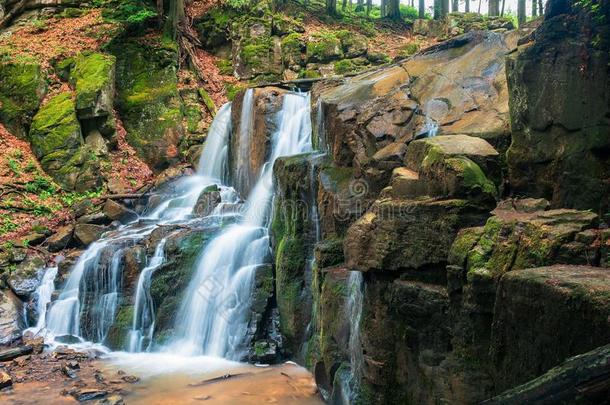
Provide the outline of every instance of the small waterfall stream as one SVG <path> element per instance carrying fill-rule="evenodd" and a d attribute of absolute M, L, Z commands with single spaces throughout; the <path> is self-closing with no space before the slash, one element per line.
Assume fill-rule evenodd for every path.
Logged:
<path fill-rule="evenodd" d="M 286 94 L 278 118 L 279 124 L 277 132 L 272 136 L 271 156 L 265 164 L 246 202 L 241 219 L 235 224 L 228 227 L 206 247 L 197 266 L 196 274 L 191 282 L 176 321 L 176 338 L 167 350 L 185 355 L 204 355 L 237 359 L 242 356 L 240 344 L 246 331 L 253 277 L 257 268 L 270 261 L 269 237 L 268 233 L 270 208 L 273 195 L 272 165 L 278 157 L 311 151 L 311 135 L 309 95 Z M 250 121 L 247 116 L 240 127 L 240 141 L 245 141 L 244 136 L 251 136 Z M 250 110 L 246 102 L 248 96 L 246 92 L 243 109 Z M 250 176 L 247 172 L 237 172 L 244 176 Z"/>
<path fill-rule="evenodd" d="M 231 103 L 221 107 L 211 125 L 196 174 L 176 181 L 171 194 L 155 207 L 150 207 L 137 219 L 106 234 L 83 253 L 73 267 L 57 299 L 51 301 L 57 269 L 48 269 L 38 292 L 40 316 L 35 331 L 43 330 L 47 341 L 54 344 L 61 335 L 66 335 L 103 345 L 118 312 L 117 308 L 125 298 L 122 283 L 126 251 L 144 240 L 160 225 L 182 225 L 194 219 L 193 211 L 199 197 L 205 188 L 213 185 L 219 187 L 220 201 L 209 217 L 229 215 L 234 219 L 204 246 L 187 290 L 175 292 L 184 296 L 175 318 L 173 337 L 161 350 L 168 354 L 189 356 L 204 355 L 240 360 L 245 349 L 243 342 L 247 330 L 254 276 L 260 266 L 270 263 L 269 223 L 273 193 L 273 164 L 277 158 L 312 151 L 309 93 L 284 93 L 282 108 L 277 114 L 277 131 L 271 135 L 269 155 L 259 173 L 251 173 L 248 156 L 254 121 L 254 91 L 247 90 L 242 105 L 238 147 L 239 165 L 232 177 L 229 172 L 229 156 L 231 128 Z M 150 351 L 155 329 L 155 310 L 150 288 L 155 273 L 166 262 L 165 249 L 170 233 L 155 243 L 154 252 L 138 275 L 133 298 L 134 308 L 125 349 L 131 352 Z M 239 194 L 229 185 L 247 183 L 250 179 L 256 179 L 244 204 L 239 204 Z"/>

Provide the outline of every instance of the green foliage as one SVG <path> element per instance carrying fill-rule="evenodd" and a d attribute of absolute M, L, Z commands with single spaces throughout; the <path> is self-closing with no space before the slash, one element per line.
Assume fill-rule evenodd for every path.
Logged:
<path fill-rule="evenodd" d="M 400 4 L 400 14 L 403 19 L 410 22 L 414 21 L 414 20 L 419 18 L 419 13 L 417 8 L 402 4 Z"/>
<path fill-rule="evenodd" d="M 97 198 L 101 196 L 102 192 L 100 189 L 96 191 L 91 191 L 83 193 L 78 193 L 74 192 L 70 193 L 64 193 L 60 195 L 60 199 L 63 204 L 69 207 L 77 203 L 86 199 L 90 199 Z"/>
<path fill-rule="evenodd" d="M 21 173 L 21 167 L 18 161 L 14 160 L 16 159 L 9 158 L 7 162 L 8 165 L 10 169 L 16 177 L 19 177 Z"/>
<path fill-rule="evenodd" d="M 151 3 L 140 0 L 110 0 L 103 2 L 104 9 L 102 13 L 103 17 L 108 20 L 126 24 L 135 27 L 143 27 L 148 21 L 157 16 L 157 14 Z"/>
<path fill-rule="evenodd" d="M 226 75 L 232 75 L 233 73 L 233 65 L 231 60 L 229 59 L 219 59 L 217 62 L 217 67 L 218 67 L 221 74 Z"/>
<path fill-rule="evenodd" d="M 227 98 L 229 101 L 233 101 L 233 100 L 237 94 L 238 93 L 244 89 L 244 87 L 238 84 L 229 83 L 225 83 L 224 87 L 225 87 L 226 94 Z"/>
<path fill-rule="evenodd" d="M 44 192 L 53 193 L 57 192 L 57 187 L 47 178 L 43 176 L 37 175 L 33 180 L 25 184 L 24 187 L 26 191 L 37 194 Z"/>
<path fill-rule="evenodd" d="M 5 235 L 3 234 L 9 233 L 17 229 L 18 225 L 11 219 L 10 215 L 6 214 L 0 214 L 0 235 Z"/>

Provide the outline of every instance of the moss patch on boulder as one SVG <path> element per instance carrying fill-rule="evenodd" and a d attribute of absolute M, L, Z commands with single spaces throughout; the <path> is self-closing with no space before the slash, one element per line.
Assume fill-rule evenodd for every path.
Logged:
<path fill-rule="evenodd" d="M 40 102 L 46 91 L 46 81 L 39 64 L 31 62 L 9 62 L 0 64 L 0 121 L 12 132 L 17 136 L 25 138 L 28 128 L 35 113 L 39 106 Z"/>
<path fill-rule="evenodd" d="M 114 56 L 97 53 L 79 55 L 74 60 L 74 66 L 70 72 L 70 81 L 74 85 L 76 92 L 76 104 L 77 114 L 80 119 L 86 119 L 103 116 L 107 116 L 112 114 L 113 105 L 115 74 L 115 67 L 116 59 Z"/>
<path fill-rule="evenodd" d="M 183 116 L 182 105 L 177 88 L 177 52 L 174 44 L 164 40 L 159 46 L 146 45 L 133 41 L 113 44 L 110 49 L 117 59 L 116 73 L 117 77 L 117 106 L 127 132 L 127 141 L 135 148 L 138 153 L 154 170 L 160 171 L 178 160 L 178 145 L 183 134 L 182 120 Z"/>

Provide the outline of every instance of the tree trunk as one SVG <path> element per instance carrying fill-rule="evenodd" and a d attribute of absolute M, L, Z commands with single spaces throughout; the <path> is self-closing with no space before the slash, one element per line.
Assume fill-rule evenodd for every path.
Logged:
<path fill-rule="evenodd" d="M 532 0 L 531 9 L 531 14 L 533 18 L 537 17 L 537 0 Z"/>
<path fill-rule="evenodd" d="M 387 7 L 387 17 L 391 19 L 398 20 L 401 18 L 399 4 L 400 6 L 400 0 L 388 0 L 386 1 Z"/>
<path fill-rule="evenodd" d="M 360 12 L 364 11 L 364 0 L 357 0 L 357 3 L 355 11 L 358 12 Z"/>
<path fill-rule="evenodd" d="M 488 15 L 491 16 L 498 16 L 499 14 L 499 0 L 489 0 L 489 4 Z"/>
<path fill-rule="evenodd" d="M 470 0 L 465 0 L 465 12 L 468 13 L 470 12 Z"/>
<path fill-rule="evenodd" d="M 517 12 L 518 18 L 518 24 L 520 28 L 526 21 L 526 0 L 518 0 L 518 8 Z"/>
<path fill-rule="evenodd" d="M 372 0 L 367 0 L 367 8 L 366 12 L 367 16 L 371 14 L 370 13 L 372 9 Z"/>
<path fill-rule="evenodd" d="M 347 0 L 342 0 L 342 10 L 345 11 L 347 6 Z"/>
<path fill-rule="evenodd" d="M 459 0 L 452 0 L 452 6 L 451 11 L 454 12 L 459 12 Z"/>
<path fill-rule="evenodd" d="M 505 6 L 505 1 L 507 0 L 502 0 L 502 5 L 501 9 L 500 16 L 504 16 Z"/>
<path fill-rule="evenodd" d="M 386 1 L 388 0 L 381 0 L 380 5 L 380 14 L 382 18 L 386 16 Z"/>
<path fill-rule="evenodd" d="M 336 0 L 326 0 L 326 10 L 327 14 L 332 15 L 336 15 L 337 13 L 336 4 Z"/>
<path fill-rule="evenodd" d="M 482 0 L 479 0 L 478 9 L 478 14 L 481 14 L 481 10 Z"/>
<path fill-rule="evenodd" d="M 449 10 L 449 0 L 435 0 L 434 3 L 434 19 L 438 20 L 442 19 L 448 14 Z"/>
<path fill-rule="evenodd" d="M 425 0 L 419 0 L 419 18 L 421 19 L 425 18 Z"/>
<path fill-rule="evenodd" d="M 543 0 L 538 0 L 538 7 L 539 15 L 542 16 L 544 15 L 544 9 Z"/>

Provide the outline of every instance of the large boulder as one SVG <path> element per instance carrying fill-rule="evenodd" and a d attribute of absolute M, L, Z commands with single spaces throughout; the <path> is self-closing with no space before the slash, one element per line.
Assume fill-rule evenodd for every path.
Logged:
<path fill-rule="evenodd" d="M 525 382 L 538 376 L 572 356 L 583 353 L 610 342 L 610 269 L 597 267 L 558 265 L 554 266 L 515 271 L 506 274 L 500 281 L 496 298 L 496 308 L 492 330 L 492 356 L 495 360 L 496 390 L 501 391 Z"/>
<path fill-rule="evenodd" d="M 26 256 L 25 260 L 15 265 L 9 276 L 8 275 L 7 283 L 12 291 L 22 300 L 27 301 L 39 285 L 41 277 L 39 273 L 45 266 L 45 258 L 38 254 L 31 253 Z"/>
<path fill-rule="evenodd" d="M 127 133 L 126 138 L 129 144 L 135 148 L 139 155 L 154 171 L 159 172 L 178 161 L 178 146 L 184 132 L 182 106 L 177 87 L 177 46 L 169 41 L 157 46 L 147 45 L 134 41 L 112 43 L 110 50 L 116 57 L 116 74 L 117 106 Z"/>
<path fill-rule="evenodd" d="M 11 63 L 0 63 L 0 120 L 12 133 L 21 138 L 25 138 L 33 116 L 38 108 L 41 100 L 46 92 L 46 82 L 40 65 L 32 62 L 28 63 L 9 62 Z"/>
<path fill-rule="evenodd" d="M 70 80 L 74 86 L 76 91 L 76 108 L 79 119 L 83 120 L 112 115 L 115 84 L 115 64 L 116 60 L 114 56 L 95 53 L 90 54 L 82 54 L 75 58 L 73 67 L 70 72 Z"/>
<path fill-rule="evenodd" d="M 82 192 L 99 187 L 103 181 L 99 166 L 99 161 L 84 142 L 76 112 L 75 103 L 70 93 L 60 93 L 49 100 L 38 112 L 33 119 L 29 136 L 33 151 L 40 162 L 44 170 L 66 190 Z"/>
<path fill-rule="evenodd" d="M 282 72 L 282 66 L 281 43 L 280 38 L 272 35 L 272 16 L 269 14 L 262 17 L 251 17 L 234 24 L 233 31 L 233 65 L 236 76 L 242 79 L 250 79 L 260 76 L 267 78 L 279 77 Z"/>
<path fill-rule="evenodd" d="M 0 290 L 0 346 L 9 345 L 21 336 L 22 317 L 20 305 L 18 304 L 18 300 L 11 292 Z"/>
<path fill-rule="evenodd" d="M 608 40 L 600 40 L 607 36 L 610 5 L 606 2 L 600 2 L 598 11 L 575 5 L 571 11 L 570 2 L 550 1 L 547 9 L 551 14 L 533 34 L 528 41 L 507 57 L 507 73 L 510 92 L 512 143 L 507 155 L 511 185 L 514 192 L 548 199 L 554 207 L 565 207 L 581 209 L 592 209 L 600 213 L 607 212 L 610 205 L 610 190 L 608 183 L 610 176 L 610 136 L 610 76 L 608 72 L 610 57 Z"/>

